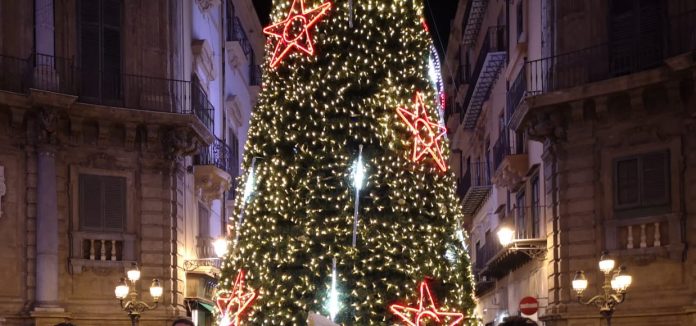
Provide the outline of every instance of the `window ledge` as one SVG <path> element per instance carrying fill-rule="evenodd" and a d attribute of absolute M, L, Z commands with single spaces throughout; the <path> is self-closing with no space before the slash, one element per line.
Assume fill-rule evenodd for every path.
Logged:
<path fill-rule="evenodd" d="M 107 273 L 115 269 L 119 269 L 121 271 L 129 266 L 136 261 L 122 261 L 100 260 L 95 260 L 76 258 L 70 258 L 70 266 L 72 273 L 79 274 L 86 270 L 90 270 L 94 271 L 98 273 Z"/>

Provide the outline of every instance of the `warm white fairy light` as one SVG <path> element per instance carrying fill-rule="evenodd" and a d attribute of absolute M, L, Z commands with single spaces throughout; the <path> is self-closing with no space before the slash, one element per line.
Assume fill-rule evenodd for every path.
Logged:
<path fill-rule="evenodd" d="M 312 56 L 301 53 L 291 53 L 273 70 L 265 69 L 262 91 L 251 119 L 243 166 L 250 176 L 241 186 L 242 200 L 236 201 L 233 217 L 246 216 L 235 250 L 223 263 L 220 288 L 230 287 L 238 269 L 247 269 L 247 283 L 260 293 L 250 310 L 246 322 L 251 325 L 305 325 L 308 311 L 324 310 L 332 283 L 332 258 L 338 256 L 336 282 L 344 291 L 340 295 L 341 313 L 336 318 L 339 325 L 345 317 L 354 325 L 386 325 L 391 317 L 386 308 L 395 301 L 409 299 L 424 276 L 434 277 L 448 293 L 437 296 L 443 309 L 461 311 L 474 307 L 470 290 L 472 283 L 468 255 L 455 235 L 456 221 L 462 220 L 454 190 L 454 179 L 450 172 L 441 173 L 432 161 L 410 162 L 412 138 L 395 109 L 411 104 L 415 93 L 420 91 L 429 102 L 437 98 L 438 92 L 429 80 L 428 62 L 432 42 L 421 24 L 422 0 L 353 0 L 353 27 L 349 26 L 349 1 L 334 1 L 332 11 L 311 30 L 315 52 Z M 356 191 L 354 173 L 357 144 L 363 144 L 370 154 L 362 156 L 364 167 L 360 191 L 360 245 L 353 248 L 350 239 L 353 227 Z M 293 0 L 275 0 L 272 16 L 274 22 L 285 19 Z M 306 8 L 314 8 L 326 0 L 305 0 Z M 265 53 L 272 53 L 275 44 L 268 42 Z M 432 108 L 428 113 L 435 122 L 438 113 Z M 443 156 L 449 156 L 448 146 L 443 144 Z M 444 255 L 449 251 L 455 262 L 451 263 Z M 435 102 L 430 102 L 427 107 L 436 108 Z M 253 157 L 260 157 L 252 168 Z"/>

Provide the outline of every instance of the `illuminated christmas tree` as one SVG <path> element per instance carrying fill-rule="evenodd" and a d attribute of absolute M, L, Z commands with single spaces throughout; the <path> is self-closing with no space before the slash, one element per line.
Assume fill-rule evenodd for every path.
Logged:
<path fill-rule="evenodd" d="M 403 323 L 415 309 L 404 308 L 424 301 L 421 283 L 425 278 L 434 299 L 420 310 L 429 309 L 454 320 L 437 322 L 427 314 L 419 321 L 424 325 L 460 324 L 461 315 L 446 311 L 468 314 L 473 306 L 470 266 L 453 179 L 446 162 L 449 152 L 441 116 L 444 98 L 437 72 L 439 65 L 423 17 L 421 0 L 282 0 L 274 0 L 273 23 L 264 29 L 269 39 L 266 49 L 268 54 L 261 95 L 253 114 L 243 163 L 244 171 L 234 212 L 235 234 L 223 266 L 220 289 L 236 288 L 240 297 L 255 289 L 257 297 L 244 311 L 247 325 L 305 325 L 309 311 L 316 311 L 343 325 L 382 325 Z M 239 271 L 244 271 L 247 290 L 235 286 Z M 224 302 L 246 303 L 228 292 Z"/>

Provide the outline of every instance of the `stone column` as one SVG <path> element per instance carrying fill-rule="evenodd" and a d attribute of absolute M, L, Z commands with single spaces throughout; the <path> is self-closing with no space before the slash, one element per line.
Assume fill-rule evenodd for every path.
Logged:
<path fill-rule="evenodd" d="M 58 278 L 59 274 L 58 265 L 58 214 L 55 159 L 55 149 L 50 146 L 41 146 L 37 151 L 37 210 L 36 233 L 36 311 L 44 310 L 56 311 L 62 311 L 58 305 Z"/>

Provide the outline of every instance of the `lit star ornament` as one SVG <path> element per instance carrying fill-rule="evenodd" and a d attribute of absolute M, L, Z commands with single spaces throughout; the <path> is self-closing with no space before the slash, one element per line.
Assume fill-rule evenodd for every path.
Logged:
<path fill-rule="evenodd" d="M 290 8 L 287 18 L 264 28 L 263 32 L 271 37 L 279 39 L 274 51 L 270 64 L 271 69 L 277 67 L 284 57 L 286 57 L 294 48 L 309 55 L 314 55 L 314 48 L 309 30 L 315 25 L 328 13 L 332 6 L 331 2 L 327 1 L 313 9 L 307 10 L 304 6 L 304 0 L 294 0 Z"/>
<path fill-rule="evenodd" d="M 420 285 L 420 297 L 418 301 L 418 307 L 409 307 L 393 304 L 389 306 L 389 310 L 403 321 L 404 325 L 415 326 L 419 326 L 426 325 L 427 322 L 434 322 L 438 325 L 452 326 L 459 325 L 463 320 L 465 316 L 461 313 L 439 311 L 433 299 L 428 285 L 425 280 Z"/>
<path fill-rule="evenodd" d="M 256 297 L 256 293 L 253 291 L 246 291 L 244 284 L 244 271 L 241 269 L 235 280 L 235 282 L 231 291 L 222 291 L 217 294 L 216 303 L 218 310 L 220 311 L 221 317 L 220 325 L 225 326 L 237 326 L 241 325 L 241 319 L 242 315 Z"/>
<path fill-rule="evenodd" d="M 447 171 L 447 166 L 443 158 L 440 143 L 441 138 L 446 135 L 446 130 L 445 126 L 430 120 L 424 103 L 422 94 L 418 91 L 415 98 L 414 112 L 406 108 L 398 108 L 398 114 L 407 125 L 409 129 L 412 133 L 414 138 L 414 143 L 412 155 L 412 161 L 416 162 L 422 158 L 426 153 L 432 157 L 440 170 Z"/>

